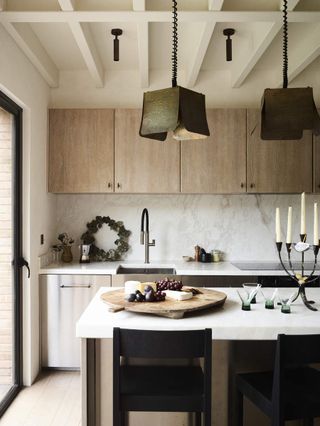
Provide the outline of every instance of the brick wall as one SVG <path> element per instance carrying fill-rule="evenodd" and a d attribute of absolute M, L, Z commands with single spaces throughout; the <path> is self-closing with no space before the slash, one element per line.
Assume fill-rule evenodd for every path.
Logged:
<path fill-rule="evenodd" d="M 12 157 L 11 135 L 12 133 L 12 116 L 8 113 L 0 108 L 0 386 L 1 388 L 12 383 L 12 270 L 11 266 L 12 256 L 12 210 L 11 189 Z"/>

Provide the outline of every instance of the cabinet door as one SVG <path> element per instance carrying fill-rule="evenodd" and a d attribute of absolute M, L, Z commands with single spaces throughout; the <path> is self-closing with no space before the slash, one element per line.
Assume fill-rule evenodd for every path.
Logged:
<path fill-rule="evenodd" d="M 98 193 L 113 192 L 114 178 L 114 110 L 108 109 L 50 109 L 49 124 L 49 192 L 62 193 Z"/>
<path fill-rule="evenodd" d="M 207 118 L 210 131 L 210 135 L 207 139 L 192 141 L 181 141 L 181 182 L 182 192 L 187 193 L 237 193 L 246 192 L 246 109 L 212 109 L 207 111 Z"/>
<path fill-rule="evenodd" d="M 118 109 L 115 114 L 115 183 L 117 192 L 136 193 L 176 193 L 180 191 L 180 142 L 173 140 L 169 134 L 167 140 L 163 142 L 139 137 L 139 132 L 141 117 L 141 111 L 134 109 Z"/>
<path fill-rule="evenodd" d="M 248 110 L 247 123 L 248 151 L 247 166 L 248 192 L 259 193 L 287 193 L 312 192 L 312 136 L 310 131 L 305 131 L 302 139 L 298 140 L 279 140 L 275 141 L 263 140 L 260 137 L 260 110 Z"/>

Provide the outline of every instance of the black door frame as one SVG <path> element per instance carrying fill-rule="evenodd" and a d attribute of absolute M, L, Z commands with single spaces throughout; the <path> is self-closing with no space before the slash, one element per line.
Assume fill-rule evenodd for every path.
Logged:
<path fill-rule="evenodd" d="M 22 345 L 22 273 L 23 260 L 22 251 L 22 156 L 22 115 L 24 110 L 19 106 L 0 90 L 0 107 L 13 115 L 14 119 L 13 126 L 13 141 L 14 145 L 13 150 L 13 259 L 12 263 L 13 267 L 13 288 L 14 292 L 13 299 L 13 362 L 13 384 L 11 388 L 0 403 L 0 418 L 11 403 L 22 387 L 22 374 L 23 368 Z"/>

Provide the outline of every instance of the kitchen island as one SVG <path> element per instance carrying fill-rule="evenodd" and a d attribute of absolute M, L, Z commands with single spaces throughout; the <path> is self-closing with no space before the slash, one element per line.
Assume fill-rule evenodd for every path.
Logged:
<path fill-rule="evenodd" d="M 83 426 L 112 426 L 112 336 L 114 327 L 156 330 L 184 330 L 212 328 L 213 346 L 213 392 L 212 405 L 213 425 L 224 426 L 232 423 L 232 417 L 227 414 L 233 404 L 231 386 L 233 373 L 239 368 L 244 369 L 260 366 L 258 360 L 262 358 L 263 366 L 271 367 L 273 345 L 265 344 L 276 340 L 278 333 L 297 334 L 317 334 L 320 329 L 320 311 L 314 312 L 307 309 L 299 298 L 292 306 L 292 313 L 288 315 L 281 313 L 278 306 L 273 310 L 266 310 L 260 296 L 250 312 L 241 311 L 240 300 L 235 288 L 214 288 L 227 294 L 227 300 L 222 307 L 202 311 L 179 320 L 144 315 L 123 311 L 116 313 L 108 312 L 108 307 L 100 299 L 100 294 L 113 289 L 101 287 L 77 323 L 76 333 L 81 340 L 81 350 L 82 354 L 81 365 L 83 393 L 82 391 Z M 181 426 L 192 425 L 190 415 L 175 413 L 157 415 L 152 413 L 152 426 Z M 130 417 L 130 426 L 145 424 L 151 424 L 150 413 L 132 413 Z M 316 301 L 316 306 L 320 309 L 320 289 L 312 288 L 307 290 L 308 297 Z M 240 347 L 236 343 L 243 343 L 247 349 L 244 362 L 236 359 Z"/>

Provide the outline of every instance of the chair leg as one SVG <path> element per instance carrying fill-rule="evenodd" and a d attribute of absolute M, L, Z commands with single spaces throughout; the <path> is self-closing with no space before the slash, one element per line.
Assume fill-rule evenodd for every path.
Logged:
<path fill-rule="evenodd" d="M 121 411 L 120 414 L 120 426 L 125 426 L 126 424 L 126 413 L 125 411 Z"/>
<path fill-rule="evenodd" d="M 113 410 L 113 426 L 121 426 L 121 415 L 120 411 L 116 410 Z"/>
<path fill-rule="evenodd" d="M 276 419 L 272 419 L 271 422 L 271 426 L 285 426 L 285 422 L 284 420 Z"/>
<path fill-rule="evenodd" d="M 303 426 L 313 426 L 314 424 L 314 419 L 312 418 L 306 418 L 304 419 L 303 420 Z"/>
<path fill-rule="evenodd" d="M 201 426 L 201 412 L 195 412 L 195 426 Z"/>
<path fill-rule="evenodd" d="M 211 408 L 210 408 L 206 410 L 205 410 L 203 414 L 204 420 L 204 426 L 211 426 Z"/>
<path fill-rule="evenodd" d="M 243 394 L 238 389 L 236 398 L 236 421 L 237 426 L 243 426 Z"/>

